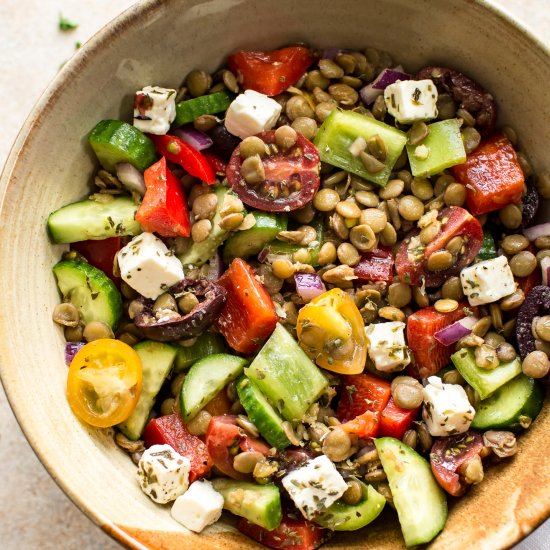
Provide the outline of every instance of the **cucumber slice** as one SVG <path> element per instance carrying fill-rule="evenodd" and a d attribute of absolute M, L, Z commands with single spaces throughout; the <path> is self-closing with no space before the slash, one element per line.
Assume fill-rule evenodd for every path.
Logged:
<path fill-rule="evenodd" d="M 307 410 L 320 396 L 329 383 L 320 370 L 309 358 L 294 339 L 281 324 L 277 324 L 276 328 L 253 361 L 251 365 L 245 370 L 246 374 L 286 420 L 293 421 L 301 420 Z"/>
<path fill-rule="evenodd" d="M 199 336 L 193 345 L 186 347 L 179 345 L 177 347 L 177 354 L 174 367 L 175 372 L 180 372 L 186 370 L 199 360 L 210 355 L 222 353 L 225 351 L 225 341 L 220 334 L 212 332 L 205 332 Z"/>
<path fill-rule="evenodd" d="M 255 424 L 263 438 L 273 447 L 280 449 L 288 447 L 291 443 L 286 436 L 282 425 L 283 420 L 269 403 L 266 398 L 254 384 L 252 381 L 245 376 L 241 376 L 237 382 L 236 386 L 239 399 L 247 414 L 251 421 Z"/>
<path fill-rule="evenodd" d="M 349 505 L 340 500 L 335 503 L 319 516 L 314 518 L 314 522 L 325 528 L 335 531 L 355 531 L 369 524 L 380 515 L 386 503 L 386 498 L 376 491 L 371 485 L 367 485 L 359 481 L 362 491 L 362 497 L 359 503 L 353 505 Z"/>
<path fill-rule="evenodd" d="M 215 490 L 221 493 L 224 498 L 224 508 L 229 511 L 238 516 L 246 518 L 247 520 L 268 530 L 272 530 L 279 526 L 282 519 L 282 513 L 279 489 L 273 484 L 259 485 L 255 483 L 242 481 L 232 480 L 225 478 L 216 478 L 211 481 Z"/>
<path fill-rule="evenodd" d="M 215 354 L 198 361 L 192 366 L 184 380 L 180 395 L 180 402 L 183 419 L 188 422 L 192 418 L 230 382 L 234 380 L 242 373 L 244 366 L 248 363 L 247 359 L 227 354 Z"/>
<path fill-rule="evenodd" d="M 314 139 L 314 143 L 318 148 L 321 161 L 343 169 L 382 186 L 386 185 L 390 177 L 393 167 L 400 155 L 407 141 L 406 133 L 384 123 L 355 112 L 334 110 L 322 124 Z M 353 156 L 350 150 L 351 145 L 360 137 L 366 140 L 378 134 L 385 142 L 388 152 L 383 170 L 375 173 L 367 171 L 359 156 Z"/>
<path fill-rule="evenodd" d="M 516 431 L 521 431 L 520 416 L 527 420 L 534 420 L 542 408 L 544 397 L 544 390 L 539 382 L 521 374 L 497 390 L 488 398 L 479 403 L 476 409 L 476 413 L 470 428 L 482 430 L 505 429 Z"/>
<path fill-rule="evenodd" d="M 227 193 L 234 194 L 226 187 L 222 186 L 218 186 L 210 190 L 216 194 L 218 200 L 217 204 L 216 211 L 211 221 L 212 225 L 212 229 L 208 237 L 204 240 L 200 242 L 194 242 L 187 251 L 179 255 L 178 257 L 184 266 L 189 266 L 200 267 L 210 259 L 222 243 L 226 240 L 229 235 L 229 231 L 220 227 L 221 216 L 220 211 L 223 205 L 224 199 Z"/>
<path fill-rule="evenodd" d="M 197 117 L 208 114 L 216 114 L 227 110 L 232 101 L 234 96 L 228 92 L 223 91 L 179 102 L 176 106 L 176 117 L 173 124 L 175 128 L 187 123 L 193 122 Z"/>
<path fill-rule="evenodd" d="M 50 214 L 47 224 L 51 237 L 55 243 L 70 243 L 87 240 L 100 240 L 116 236 L 137 235 L 141 233 L 141 227 L 134 217 L 138 207 L 130 197 L 116 197 L 107 203 L 102 203 L 88 199 L 67 205 Z"/>
<path fill-rule="evenodd" d="M 407 445 L 396 439 L 387 437 L 374 440 L 384 471 L 387 476 L 404 538 L 407 547 L 430 542 L 444 527 L 447 517 L 447 503 L 445 494 L 434 478 L 428 462 Z"/>
<path fill-rule="evenodd" d="M 108 324 L 114 331 L 122 315 L 122 302 L 121 295 L 112 281 L 100 270 L 85 262 L 77 260 L 64 260 L 57 263 L 53 268 L 58 287 L 65 300 L 69 301 L 79 310 L 82 321 L 86 324 L 92 321 L 101 321 Z"/>
<path fill-rule="evenodd" d="M 135 127 L 125 122 L 118 120 L 103 120 L 96 125 L 88 137 L 88 141 L 93 149 L 101 165 L 108 171 L 115 173 L 117 163 L 129 162 L 142 172 L 156 161 L 156 153 L 154 144 L 148 137 Z"/>
<path fill-rule="evenodd" d="M 479 393 L 481 400 L 485 399 L 502 386 L 522 372 L 521 367 L 521 362 L 519 357 L 508 363 L 502 363 L 494 369 L 489 370 L 479 368 L 476 364 L 473 350 L 469 348 L 463 348 L 451 356 L 452 361 L 464 379 Z"/>
<path fill-rule="evenodd" d="M 255 211 L 253 212 L 256 222 L 252 228 L 246 230 L 233 233 L 226 242 L 224 248 L 223 257 L 224 263 L 229 264 L 235 257 L 240 257 L 244 258 L 258 254 L 264 247 L 269 242 L 274 239 L 278 233 L 287 229 L 287 216 L 285 215 Z"/>
<path fill-rule="evenodd" d="M 131 440 L 136 440 L 140 438 L 155 402 L 156 397 L 172 368 L 177 352 L 174 346 L 164 343 L 145 340 L 135 345 L 134 349 L 140 358 L 142 365 L 142 390 L 135 409 L 126 421 L 118 425 L 122 433 Z"/>
<path fill-rule="evenodd" d="M 420 144 L 412 145 L 407 145 L 407 151 L 412 173 L 415 176 L 429 176 L 439 173 L 445 169 L 455 165 L 464 163 L 466 160 L 466 155 L 460 130 L 460 122 L 456 119 L 450 119 L 441 121 L 428 125 L 429 130 L 429 134 Z M 426 159 L 417 157 L 416 152 L 416 148 L 420 145 L 424 145 L 428 150 L 428 155 Z"/>

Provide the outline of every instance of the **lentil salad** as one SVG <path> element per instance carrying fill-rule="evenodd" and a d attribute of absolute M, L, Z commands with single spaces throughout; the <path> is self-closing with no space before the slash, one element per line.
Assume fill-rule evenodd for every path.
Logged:
<path fill-rule="evenodd" d="M 428 542 L 445 526 L 447 493 L 459 497 L 481 481 L 492 460 L 513 456 L 517 449 L 515 434 L 527 429 L 540 410 L 544 394 L 540 381 L 549 374 L 548 225 L 532 225 L 540 197 L 550 197 L 548 174 L 536 178 L 512 128 L 495 129 L 497 108 L 491 95 L 466 76 L 448 68 L 428 67 L 411 76 L 383 52 L 328 49 L 320 52 L 293 45 L 273 52 L 236 52 L 215 75 L 192 70 L 179 90 L 150 86 L 136 93 L 134 126 L 121 121 L 101 121 L 88 137 L 102 167 L 95 178 L 96 191 L 87 199 L 53 212 L 47 223 L 53 240 L 72 244 L 53 270 L 64 301 L 54 311 L 54 321 L 65 327 L 69 368 L 68 400 L 76 416 L 96 427 L 116 426 L 115 440 L 138 465 L 138 478 L 143 491 L 158 503 L 174 502 L 171 515 L 189 529 L 200 531 L 219 517 L 222 508 L 240 517 L 238 529 L 269 547 L 316 548 L 335 531 L 360 529 L 376 519 L 386 504 L 396 509 L 407 546 Z M 411 479 L 420 480 L 418 489 L 401 489 Z M 420 509 L 411 515 L 411 501 Z"/>

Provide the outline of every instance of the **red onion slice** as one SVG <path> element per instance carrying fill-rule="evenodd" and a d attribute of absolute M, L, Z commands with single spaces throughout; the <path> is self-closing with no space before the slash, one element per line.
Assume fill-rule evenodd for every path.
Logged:
<path fill-rule="evenodd" d="M 333 60 L 339 55 L 345 53 L 350 53 L 351 51 L 352 50 L 341 49 L 333 47 L 331 47 L 323 50 L 322 54 L 322 58 L 324 59 L 328 59 Z"/>
<path fill-rule="evenodd" d="M 116 173 L 117 177 L 127 190 L 131 192 L 135 192 L 142 196 L 145 194 L 146 189 L 143 174 L 135 167 L 129 163 L 118 163 L 116 166 Z"/>
<path fill-rule="evenodd" d="M 550 236 L 550 222 L 537 225 L 527 228 L 523 229 L 523 233 L 529 241 L 533 241 L 537 238 L 543 236 Z"/>
<path fill-rule="evenodd" d="M 395 68 L 396 69 L 384 69 L 375 80 L 360 90 L 360 95 L 363 102 L 367 105 L 372 104 L 378 96 L 382 95 L 386 87 L 398 81 L 407 80 L 411 79 L 411 75 Z M 400 66 L 399 69 L 403 69 Z"/>
<path fill-rule="evenodd" d="M 67 366 L 69 366 L 77 352 L 84 347 L 85 343 L 83 342 L 67 342 L 65 346 L 65 361 Z"/>
<path fill-rule="evenodd" d="M 191 126 L 186 126 L 181 128 L 180 128 L 173 131 L 173 134 L 181 139 L 199 151 L 209 148 L 213 144 L 213 140 L 207 135 Z"/>
<path fill-rule="evenodd" d="M 442 329 L 434 334 L 434 338 L 443 345 L 448 346 L 457 342 L 461 338 L 471 333 L 473 327 L 479 319 L 473 316 L 468 316 Z"/>
<path fill-rule="evenodd" d="M 314 273 L 295 273 L 294 276 L 297 292 L 301 299 L 306 303 L 310 302 L 313 299 L 322 294 L 326 291 L 326 287 L 318 275 Z"/>

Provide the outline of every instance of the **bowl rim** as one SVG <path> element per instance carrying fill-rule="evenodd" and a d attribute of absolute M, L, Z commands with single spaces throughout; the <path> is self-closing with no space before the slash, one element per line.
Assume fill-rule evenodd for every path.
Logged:
<path fill-rule="evenodd" d="M 5 197 L 14 169 L 34 127 L 40 123 L 40 118 L 50 107 L 51 102 L 61 95 L 70 78 L 77 75 L 81 67 L 89 63 L 95 52 L 112 37 L 128 30 L 137 20 L 146 18 L 165 5 L 165 0 L 140 0 L 123 11 L 93 34 L 72 56 L 52 78 L 31 109 L 10 148 L 0 175 L 0 211 L 2 210 Z M 115 524 L 99 510 L 87 504 L 85 496 L 73 491 L 69 483 L 59 474 L 55 464 L 49 461 L 42 451 L 39 438 L 33 437 L 30 429 L 26 424 L 22 406 L 17 403 L 6 375 L 8 368 L 4 359 L 4 350 L 0 346 L 0 379 L 10 407 L 22 432 L 34 453 L 56 484 L 80 511 L 112 538 L 128 548 L 139 550 L 148 550 L 141 542 Z M 495 3 L 499 0 L 467 0 L 490 12 L 520 34 L 546 57 L 550 58 L 550 46 L 541 40 L 527 24 L 515 18 L 508 8 Z M 538 529 L 550 515 L 550 509 L 548 515 L 537 527 Z"/>

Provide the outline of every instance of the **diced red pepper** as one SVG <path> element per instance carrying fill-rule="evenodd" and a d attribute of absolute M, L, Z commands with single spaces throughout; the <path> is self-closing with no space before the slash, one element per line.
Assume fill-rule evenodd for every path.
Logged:
<path fill-rule="evenodd" d="M 206 160 L 208 161 L 217 176 L 224 178 L 226 174 L 227 165 L 228 164 L 216 155 L 211 152 L 207 151 L 201 151 Z"/>
<path fill-rule="evenodd" d="M 228 57 L 228 65 L 236 76 L 243 89 L 251 89 L 269 96 L 274 96 L 279 94 L 295 84 L 313 62 L 314 58 L 310 50 L 302 46 L 294 46 L 266 52 L 258 51 L 239 51 Z"/>
<path fill-rule="evenodd" d="M 113 269 L 114 260 L 115 256 L 121 247 L 121 237 L 113 237 L 101 240 L 89 240 L 72 243 L 70 246 L 71 250 L 74 250 L 84 256 L 89 263 L 95 267 L 101 270 L 118 286 L 121 278 L 114 276 Z"/>
<path fill-rule="evenodd" d="M 188 458 L 191 464 L 191 469 L 189 475 L 190 482 L 203 477 L 209 472 L 213 464 L 206 445 L 197 437 L 189 433 L 180 416 L 176 414 L 159 417 L 150 421 L 143 433 L 143 439 L 147 448 L 157 444 L 161 445 L 165 444 L 169 445 L 181 455 Z"/>
<path fill-rule="evenodd" d="M 228 397 L 225 388 L 224 388 L 211 400 L 204 406 L 203 410 L 207 411 L 211 416 L 221 416 L 225 414 L 230 414 L 232 404 Z"/>
<path fill-rule="evenodd" d="M 516 153 L 511 143 L 503 134 L 498 133 L 483 141 L 467 158 L 466 162 L 451 169 L 453 176 L 467 187 L 467 203 L 469 211 L 476 216 L 499 209 L 508 204 L 521 202 L 524 183 L 524 175 L 519 164 Z"/>
<path fill-rule="evenodd" d="M 401 439 L 406 431 L 410 429 L 421 408 L 409 409 L 411 410 L 400 408 L 391 398 L 381 414 L 379 434 L 380 437 L 391 437 Z"/>
<path fill-rule="evenodd" d="M 353 434 L 362 438 L 377 437 L 379 431 L 380 417 L 381 412 L 376 413 L 368 410 L 353 419 L 340 425 L 339 427 L 349 434 Z"/>
<path fill-rule="evenodd" d="M 227 289 L 227 299 L 224 307 L 217 321 L 217 327 L 232 348 L 241 353 L 251 354 L 257 351 L 274 330 L 278 320 L 272 300 L 263 285 L 258 281 L 252 268 L 240 258 L 236 258 L 217 283 Z"/>
<path fill-rule="evenodd" d="M 314 550 L 318 548 L 332 536 L 329 531 L 303 518 L 294 519 L 285 514 L 280 524 L 276 529 L 271 531 L 250 522 L 244 518 L 240 519 L 237 525 L 237 529 L 251 538 L 270 548 L 277 549 L 308 550 Z"/>
<path fill-rule="evenodd" d="M 362 254 L 361 259 L 354 269 L 354 273 L 359 281 L 383 281 L 388 282 L 392 280 L 393 274 L 393 266 L 394 262 L 391 248 L 380 245 L 372 251 Z"/>
<path fill-rule="evenodd" d="M 448 363 L 452 354 L 455 350 L 453 346 L 445 346 L 433 338 L 436 332 L 466 316 L 465 304 L 460 304 L 455 311 L 448 313 L 438 313 L 433 306 L 419 310 L 408 317 L 407 324 L 407 341 L 413 360 L 409 368 L 411 375 L 419 379 L 434 375 Z"/>
<path fill-rule="evenodd" d="M 164 157 L 144 172 L 146 191 L 141 204 L 134 216 L 144 231 L 157 233 L 164 237 L 174 237 L 179 236 L 188 237 L 190 233 L 190 223 L 185 193 L 180 183 L 167 166 L 166 160 Z"/>
<path fill-rule="evenodd" d="M 172 162 L 178 164 L 191 175 L 209 184 L 217 183 L 214 170 L 209 161 L 205 158 L 203 154 L 181 139 L 170 135 L 157 135 L 147 134 L 154 143 L 159 154 L 165 157 Z"/>

